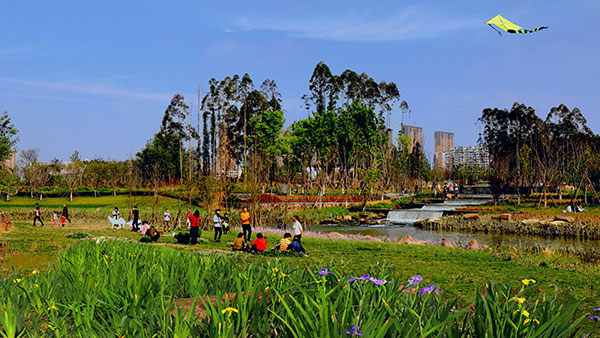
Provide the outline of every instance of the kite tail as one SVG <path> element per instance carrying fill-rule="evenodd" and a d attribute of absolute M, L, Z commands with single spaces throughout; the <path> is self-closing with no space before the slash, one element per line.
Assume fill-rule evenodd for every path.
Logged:
<path fill-rule="evenodd" d="M 523 29 L 519 30 L 506 30 L 510 33 L 522 34 L 529 33 L 537 32 L 538 31 L 549 28 L 548 26 L 541 26 L 543 27 L 536 28 L 532 30 Z"/>
<path fill-rule="evenodd" d="M 495 30 L 498 34 L 500 36 L 502 36 L 502 33 L 491 25 L 492 24 L 488 24 L 488 26 Z"/>

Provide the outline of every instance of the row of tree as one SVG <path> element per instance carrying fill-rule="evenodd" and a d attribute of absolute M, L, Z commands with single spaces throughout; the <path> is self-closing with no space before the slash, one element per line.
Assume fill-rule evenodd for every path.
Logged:
<path fill-rule="evenodd" d="M 600 138 L 587 126 L 587 122 L 581 111 L 577 108 L 570 109 L 562 104 L 552 108 L 544 120 L 537 115 L 534 108 L 515 102 L 511 109 L 485 108 L 479 121 L 483 126 L 480 142 L 488 147 L 490 155 L 491 179 L 492 186 L 497 192 L 511 187 L 521 194 L 535 190 L 543 192 L 543 204 L 547 205 L 549 193 L 561 192 L 560 187 L 565 184 L 575 187 L 575 193 L 579 190 L 597 189 L 600 176 L 600 158 L 598 154 L 600 147 Z"/>
<path fill-rule="evenodd" d="M 490 169 L 485 171 L 464 164 L 449 173 L 439 169 L 432 171 L 419 143 L 413 143 L 408 136 L 399 134 L 394 144 L 389 122 L 391 112 L 409 113 L 407 102 L 401 100 L 396 83 L 374 80 L 366 74 L 347 70 L 338 75 L 333 74 L 327 65 L 321 62 L 316 65 L 308 84 L 308 93 L 302 97 L 308 110 L 307 117 L 293 122 L 286 129 L 281 95 L 274 80 L 266 79 L 257 89 L 248 74 L 209 80 L 206 92 L 198 92 L 196 105 L 179 94 L 174 95 L 164 112 L 159 130 L 135 156 L 126 161 L 81 160 L 77 151 L 66 164 L 56 159 L 47 164 L 40 163 L 37 150 L 21 151 L 19 169 L 13 173 L 5 172 L 2 179 L 4 186 L 28 185 L 31 196 L 35 195 L 45 187 L 62 187 L 71 196 L 84 184 L 96 193 L 101 186 L 110 187 L 115 194 L 120 186 L 151 187 L 156 197 L 161 186 L 183 185 L 189 187 L 188 196 L 199 195 L 210 204 L 229 199 L 234 188 L 257 194 L 280 184 L 299 187 L 302 192 L 321 194 L 333 190 L 343 193 L 371 194 L 377 191 L 399 191 L 407 187 L 420 186 L 422 181 L 440 181 L 451 177 L 467 184 L 479 179 L 488 179 L 496 192 L 511 188 L 523 193 L 535 189 L 548 193 L 566 182 L 583 190 L 594 189 L 600 177 L 599 137 L 592 132 L 578 108 L 571 110 L 562 105 L 552 108 L 545 119 L 538 117 L 533 108 L 516 102 L 511 109 L 485 108 L 479 120 L 483 128 L 479 143 L 488 148 L 490 155 Z M 0 119 L 0 160 L 6 159 L 15 148 L 17 131 L 5 112 Z"/>

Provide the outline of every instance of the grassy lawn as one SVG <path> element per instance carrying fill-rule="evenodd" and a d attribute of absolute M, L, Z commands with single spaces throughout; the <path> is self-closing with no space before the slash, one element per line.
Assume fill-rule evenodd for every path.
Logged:
<path fill-rule="evenodd" d="M 218 243 L 212 242 L 213 231 L 203 231 L 201 243 L 195 246 L 177 244 L 174 238 L 166 234 L 160 239 L 158 244 L 143 244 L 150 246 L 169 246 L 182 252 L 222 252 L 237 256 L 244 261 L 280 260 L 302 268 L 317 269 L 333 266 L 342 273 L 359 276 L 373 270 L 373 266 L 396 282 L 402 284 L 410 277 L 419 274 L 428 282 L 439 287 L 447 298 L 470 299 L 490 281 L 518 286 L 523 279 L 535 278 L 540 293 L 554 293 L 555 288 L 567 299 L 585 300 L 580 310 L 586 313 L 599 306 L 598 293 L 600 286 L 600 270 L 596 264 L 584 263 L 574 256 L 553 252 L 530 252 L 509 248 L 476 251 L 430 245 L 423 246 L 374 241 L 339 239 L 305 236 L 302 241 L 310 256 L 301 258 L 293 257 L 274 258 L 249 255 L 244 253 L 231 253 L 229 245 L 240 230 L 235 228 Z M 80 240 L 66 237 L 69 233 L 86 232 L 94 236 L 120 237 L 138 241 L 141 235 L 125 230 L 110 230 L 108 222 L 97 218 L 77 217 L 78 214 L 108 215 L 115 205 L 126 206 L 129 202 L 126 196 L 115 197 L 82 197 L 68 204 L 75 217 L 73 222 L 64 229 L 51 226 L 51 220 L 46 213 L 46 227 L 32 227 L 31 222 L 23 217 L 16 219 L 12 231 L 0 234 L 3 252 L 0 267 L 3 275 L 7 276 L 13 273 L 27 273 L 35 269 L 46 270 L 55 263 L 58 252 Z M 0 202 L 0 210 L 4 216 L 20 209 L 32 209 L 33 200 L 25 198 L 17 198 L 8 203 Z M 40 204 L 45 210 L 61 208 L 64 199 L 47 199 Z M 147 210 L 153 202 L 151 197 L 138 197 L 136 203 L 141 210 Z M 179 201 L 169 198 L 160 198 L 160 206 L 176 210 Z M 280 238 L 280 234 L 265 232 L 265 236 L 269 242 L 269 248 L 273 248 Z M 331 209 L 331 213 L 343 212 Z"/>

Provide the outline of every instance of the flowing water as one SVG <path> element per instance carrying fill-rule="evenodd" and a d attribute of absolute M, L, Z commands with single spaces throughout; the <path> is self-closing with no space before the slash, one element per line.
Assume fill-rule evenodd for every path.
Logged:
<path fill-rule="evenodd" d="M 438 231 L 426 230 L 414 227 L 413 223 L 419 220 L 441 217 L 445 211 L 454 210 L 458 207 L 481 204 L 483 201 L 473 200 L 451 200 L 444 203 L 429 204 L 417 209 L 392 210 L 388 213 L 386 225 L 366 225 L 354 226 L 332 225 L 314 225 L 310 230 L 325 232 L 334 232 L 375 236 L 384 236 L 396 239 L 406 236 L 410 236 L 415 240 L 423 240 L 433 243 L 440 243 L 443 238 L 447 238 L 454 243 L 465 244 L 474 238 L 481 245 L 497 246 L 501 244 L 519 247 L 533 247 L 537 246 L 553 248 L 579 248 L 592 247 L 600 249 L 600 240 L 584 240 L 577 238 L 546 238 L 534 236 L 486 233 L 468 233 L 452 231 Z"/>

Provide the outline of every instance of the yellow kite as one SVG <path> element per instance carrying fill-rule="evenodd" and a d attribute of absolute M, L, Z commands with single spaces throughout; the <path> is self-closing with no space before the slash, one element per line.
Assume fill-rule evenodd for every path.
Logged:
<path fill-rule="evenodd" d="M 493 24 L 504 30 L 509 33 L 514 33 L 518 34 L 531 33 L 545 29 L 549 28 L 545 26 L 533 29 L 534 30 L 523 29 L 519 26 L 499 15 L 495 16 L 488 21 L 486 23 L 491 27 L 498 32 L 499 35 L 502 35 L 501 32 L 494 28 L 492 25 Z"/>

